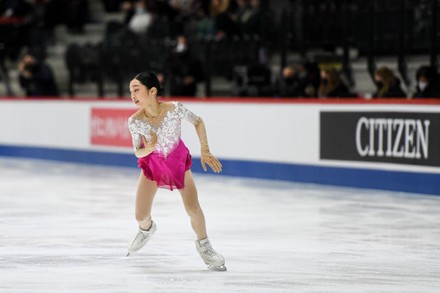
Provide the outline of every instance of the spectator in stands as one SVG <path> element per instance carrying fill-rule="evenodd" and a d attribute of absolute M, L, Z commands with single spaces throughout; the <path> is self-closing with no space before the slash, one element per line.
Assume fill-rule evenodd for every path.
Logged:
<path fill-rule="evenodd" d="M 289 66 L 284 67 L 279 78 L 277 81 L 278 96 L 283 97 L 297 97 L 304 96 L 304 83 L 301 82 L 301 78 L 298 73 L 294 68 L 294 67 L 289 65 Z"/>
<path fill-rule="evenodd" d="M 195 16 L 200 8 L 202 8 L 202 1 L 200 0 L 169 0 L 169 4 L 177 13 L 177 18 L 178 22 L 186 20 Z"/>
<path fill-rule="evenodd" d="M 126 14 L 124 22 L 132 32 L 139 34 L 145 34 L 152 23 L 153 19 L 153 15 L 149 12 L 147 1 L 143 0 L 140 0 L 133 3 L 130 1 L 125 1 L 122 6 Z"/>
<path fill-rule="evenodd" d="M 193 29 L 193 32 L 194 36 L 202 37 L 203 36 L 213 36 L 215 35 L 214 24 L 214 20 L 207 14 L 205 10 L 201 7 L 196 14 L 195 21 Z"/>
<path fill-rule="evenodd" d="M 0 0 L 0 42 L 4 43 L 6 46 L 12 48 L 12 50 L 8 50 L 8 57 L 15 61 L 18 59 L 22 47 L 30 45 L 31 31 L 34 21 L 32 4 L 24 0 Z"/>
<path fill-rule="evenodd" d="M 296 68 L 297 75 L 300 81 L 303 93 L 300 95 L 303 97 L 318 97 L 318 89 L 320 85 L 320 70 L 318 64 L 315 62 L 306 61 L 298 65 Z"/>
<path fill-rule="evenodd" d="M 46 63 L 42 61 L 37 59 L 34 55 L 27 53 L 29 54 L 24 55 L 18 65 L 19 76 L 19 80 L 20 84 L 26 91 L 26 96 L 57 96 L 59 95 L 57 87 L 52 70 Z"/>
<path fill-rule="evenodd" d="M 14 17 L 20 19 L 22 19 L 27 16 L 32 12 L 32 5 L 28 2 L 30 1 L 20 0 L 2 0 L 4 1 L 0 1 L 0 17 L 10 18 Z"/>
<path fill-rule="evenodd" d="M 215 17 L 214 18 L 222 14 L 227 12 L 230 6 L 230 1 L 228 0 L 211 0 L 210 7 L 210 13 L 211 17 Z"/>
<path fill-rule="evenodd" d="M 174 15 L 173 19 L 171 22 L 171 33 L 173 36 L 186 34 L 190 30 L 189 26 L 193 23 L 201 8 L 203 10 L 202 0 L 169 0 L 168 4 L 170 8 Z"/>
<path fill-rule="evenodd" d="M 384 66 L 376 70 L 374 77 L 375 82 L 377 87 L 377 91 L 373 95 L 374 98 L 405 98 L 406 96 L 405 92 L 401 89 L 400 82 L 399 78 L 395 76 L 393 72 L 389 68 Z"/>
<path fill-rule="evenodd" d="M 245 8 L 243 12 L 240 15 L 237 21 L 240 28 L 241 35 L 260 35 L 261 4 L 259 0 L 250 0 L 248 8 Z M 246 2 L 245 0 L 241 0 L 242 2 Z"/>
<path fill-rule="evenodd" d="M 198 83 L 203 80 L 203 70 L 200 61 L 191 56 L 186 37 L 180 35 L 177 39 L 177 45 L 172 51 L 167 61 L 165 78 L 169 81 L 170 87 L 170 94 L 173 96 L 196 96 L 197 88 Z"/>
<path fill-rule="evenodd" d="M 417 83 L 416 88 L 416 92 L 413 97 L 416 98 L 440 98 L 440 79 L 438 74 L 434 68 L 430 66 L 421 66 L 416 73 L 416 79 Z"/>
<path fill-rule="evenodd" d="M 232 1 L 226 0 L 212 0 L 210 8 L 211 17 L 214 18 L 216 39 L 220 39 L 232 36 L 240 35 L 240 29 L 234 17 L 235 7 L 232 3 Z"/>
<path fill-rule="evenodd" d="M 349 90 L 341 78 L 339 73 L 335 68 L 331 68 L 321 70 L 320 74 L 321 78 L 320 86 L 318 90 L 318 97 L 339 97 L 343 98 L 348 97 L 352 97 L 354 96 Z"/>

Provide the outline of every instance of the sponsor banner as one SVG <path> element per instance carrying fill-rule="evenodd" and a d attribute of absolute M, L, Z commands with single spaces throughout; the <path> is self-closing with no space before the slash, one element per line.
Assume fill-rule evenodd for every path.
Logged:
<path fill-rule="evenodd" d="M 440 166 L 440 113 L 394 112 L 327 112 L 320 112 L 320 159 L 381 162 L 430 166 Z"/>
<path fill-rule="evenodd" d="M 128 118 L 133 114 L 133 110 L 124 109 L 96 108 L 91 108 L 90 141 L 92 145 L 109 146 L 113 146 L 128 147 L 132 146 L 131 136 L 128 127 Z"/>

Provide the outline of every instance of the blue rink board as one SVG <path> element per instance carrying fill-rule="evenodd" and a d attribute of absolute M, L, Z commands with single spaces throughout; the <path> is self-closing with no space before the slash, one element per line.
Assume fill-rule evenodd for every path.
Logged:
<path fill-rule="evenodd" d="M 290 164 L 222 159 L 223 175 L 282 180 L 297 182 L 323 184 L 350 187 L 386 190 L 436 195 L 440 195 L 440 174 L 391 171 L 336 167 Z M 92 164 L 127 167 L 137 167 L 137 159 L 131 154 L 91 151 L 48 148 L 0 145 L 0 156 L 29 158 Z M 199 158 L 193 158 L 193 165 L 192 170 L 199 173 L 204 172 L 201 167 Z"/>

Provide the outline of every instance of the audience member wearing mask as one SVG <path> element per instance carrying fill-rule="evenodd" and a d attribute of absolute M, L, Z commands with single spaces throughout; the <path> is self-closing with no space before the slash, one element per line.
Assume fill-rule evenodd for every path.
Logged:
<path fill-rule="evenodd" d="M 19 80 L 20 84 L 25 90 L 27 96 L 57 96 L 59 95 L 56 83 L 53 74 L 52 69 L 45 63 L 39 60 L 31 54 L 26 54 L 22 59 L 18 65 L 19 76 Z"/>
<path fill-rule="evenodd" d="M 416 73 L 416 79 L 417 83 L 416 88 L 416 92 L 413 97 L 416 98 L 440 98 L 440 79 L 438 74 L 434 68 L 429 66 L 421 66 Z"/>
<path fill-rule="evenodd" d="M 401 88 L 400 81 L 389 68 L 384 66 L 376 70 L 374 78 L 377 87 L 377 91 L 373 95 L 374 98 L 406 98 L 406 94 Z"/>
<path fill-rule="evenodd" d="M 147 6 L 147 2 L 143 0 L 135 1 L 134 4 L 129 1 L 124 2 L 122 7 L 126 12 L 125 22 L 130 30 L 137 34 L 145 34 L 152 23 L 153 19 L 152 15 L 149 11 Z"/>
<path fill-rule="evenodd" d="M 356 96 L 350 92 L 348 88 L 344 83 L 341 78 L 339 73 L 336 69 L 332 68 L 327 68 L 329 69 L 324 69 L 320 71 L 321 79 L 320 88 L 319 86 L 318 93 L 319 97 L 339 97 L 343 98 Z"/>
<path fill-rule="evenodd" d="M 279 97 L 300 97 L 305 95 L 304 92 L 305 83 L 303 81 L 307 78 L 307 74 L 304 70 L 300 71 L 296 70 L 291 66 L 287 66 L 283 68 L 283 69 L 279 78 L 277 82 L 278 92 Z"/>

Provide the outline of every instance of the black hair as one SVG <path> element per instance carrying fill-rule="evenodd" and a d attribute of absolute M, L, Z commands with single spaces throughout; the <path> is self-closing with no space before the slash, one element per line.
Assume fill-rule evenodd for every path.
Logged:
<path fill-rule="evenodd" d="M 430 82 L 436 79 L 437 77 L 437 73 L 435 69 L 431 66 L 424 65 L 424 66 L 419 67 L 419 68 L 416 73 L 416 78 L 418 79 L 421 77 L 426 77 L 429 81 Z"/>
<path fill-rule="evenodd" d="M 154 73 L 150 72 L 141 72 L 134 77 L 134 79 L 139 80 L 141 84 L 145 85 L 149 90 L 150 89 L 154 86 L 157 90 L 157 95 L 160 96 L 163 94 L 163 88 L 160 83 L 157 77 Z"/>

